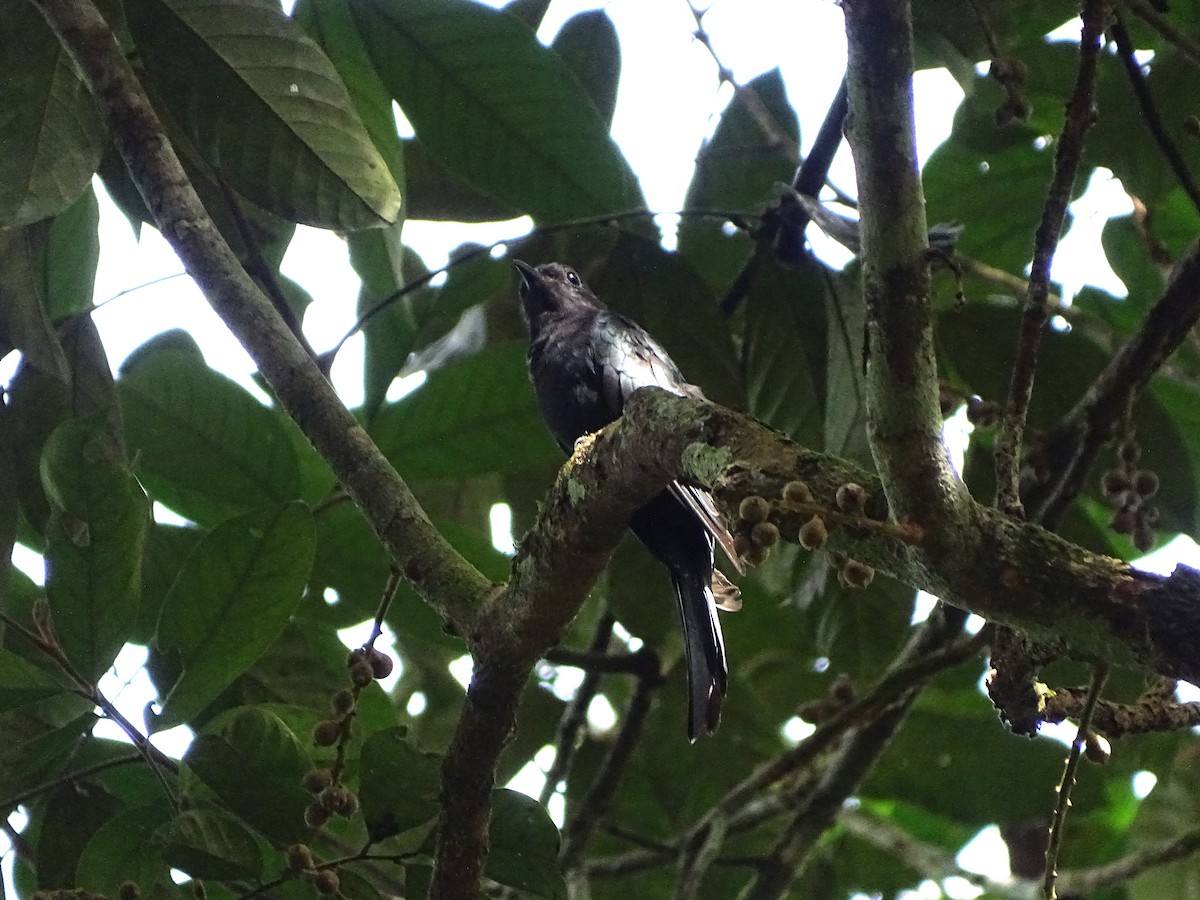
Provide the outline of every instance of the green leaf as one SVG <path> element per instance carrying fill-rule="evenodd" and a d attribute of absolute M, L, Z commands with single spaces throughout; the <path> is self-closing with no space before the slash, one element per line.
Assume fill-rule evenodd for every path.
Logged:
<path fill-rule="evenodd" d="M 750 413 L 806 447 L 815 448 L 824 445 L 824 425 L 826 362 L 825 286 L 818 264 L 811 262 L 798 271 L 784 269 L 772 260 L 764 258 L 756 267 L 746 303 L 742 358 Z"/>
<path fill-rule="evenodd" d="M 62 704 L 41 704 L 35 708 L 11 711 L 0 715 L 0 797 L 6 797 L 45 781 L 61 772 L 96 722 L 96 716 L 90 710 L 80 714 L 79 709 L 88 705 L 79 698 L 65 698 Z"/>
<path fill-rule="evenodd" d="M 0 204 L 0 225 L 9 227 L 25 225 L 62 212 L 72 205 L 87 187 L 99 163 L 104 140 L 104 130 L 94 102 L 71 61 L 41 15 L 19 2 L 0 3 L 0 59 L 5 60 L 0 76 Z"/>
<path fill-rule="evenodd" d="M 169 866 L 151 839 L 152 835 L 171 818 L 170 808 L 163 804 L 126 808 L 108 820 L 93 834 L 79 857 L 74 883 L 76 887 L 109 896 L 117 896 L 120 886 L 128 880 L 138 884 L 144 897 L 150 895 L 152 887 L 169 877 Z"/>
<path fill-rule="evenodd" d="M 38 880 L 40 889 L 49 890 L 73 887 L 77 863 L 88 841 L 98 828 L 122 807 L 119 801 L 94 783 L 83 781 L 58 785 L 39 798 L 44 805 L 44 818 L 34 846 L 38 862 Z"/>
<path fill-rule="evenodd" d="M 47 593 L 58 639 L 69 660 L 86 677 L 94 681 L 107 669 L 130 636 L 137 617 L 141 576 L 142 552 L 149 520 L 149 505 L 137 481 L 114 455 L 106 434 L 105 416 L 68 421 L 55 430 L 44 448 L 41 469 L 42 483 L 52 510 L 46 533 Z"/>
<path fill-rule="evenodd" d="M 1057 135 L 1063 126 L 1063 85 L 1072 83 L 1077 65 L 1077 48 L 1069 44 L 1042 44 L 1021 54 L 1030 74 L 1023 91 L 1035 109 L 1029 121 L 1014 121 L 1002 127 L 996 124 L 996 111 L 1005 101 L 1004 92 L 995 81 L 979 75 L 968 88 L 968 96 L 956 113 L 952 134 L 929 158 L 922 172 L 930 222 L 962 221 L 968 224 L 957 245 L 958 252 L 1010 272 L 1021 273 L 1032 257 L 1034 228 L 1039 220 L 1052 171 L 1054 147 L 1043 139 L 1044 135 Z M 1004 196 L 1004 215 L 996 215 L 996 198 Z M 1082 191 L 1084 183 L 1078 183 L 1075 192 Z"/>
<path fill-rule="evenodd" d="M 300 492 L 299 468 L 293 443 L 279 412 L 266 408 L 235 383 L 208 368 L 200 357 L 178 347 L 169 333 L 147 344 L 124 364 L 118 384 L 130 450 L 138 459 L 140 476 L 153 496 L 183 516 L 209 526 L 237 513 L 294 499 Z"/>
<path fill-rule="evenodd" d="M 1159 781 L 1142 803 L 1129 830 L 1130 849 L 1148 849 L 1172 840 L 1195 827 L 1195 810 L 1200 791 L 1200 779 L 1196 764 L 1196 745 L 1192 743 L 1183 748 L 1168 769 L 1157 772 Z M 1131 900 L 1183 900 L 1200 894 L 1200 860 L 1193 854 L 1176 861 L 1152 868 L 1133 879 L 1128 888 Z"/>
<path fill-rule="evenodd" d="M 149 530 L 145 547 L 142 571 L 141 599 L 139 607 L 138 623 L 132 642 L 146 645 L 151 644 L 163 605 L 185 561 L 203 535 L 202 530 L 191 527 L 179 527 L 153 523 Z"/>
<path fill-rule="evenodd" d="M 709 209 L 758 214 L 771 199 L 771 185 L 776 182 L 790 183 L 796 168 L 800 126 L 789 103 L 780 70 L 774 69 L 753 79 L 734 98 L 722 114 L 713 136 L 701 147 L 683 208 L 688 209 Z M 755 248 L 751 240 L 742 230 L 727 234 L 720 219 L 687 216 L 679 223 L 678 249 L 714 288 L 725 290 Z M 765 110 L 773 126 L 769 134 L 760 113 Z M 785 135 L 794 145 L 781 145 L 778 136 Z"/>
<path fill-rule="evenodd" d="M 304 820 L 304 810 L 311 798 L 301 786 L 301 778 L 313 765 L 292 731 L 274 714 L 256 707 L 242 707 L 223 718 L 220 732 L 199 735 L 191 744 L 183 761 L 234 813 L 274 841 L 286 844 L 302 840 L 311 832 Z"/>
<path fill-rule="evenodd" d="M 414 138 L 404 141 L 406 176 L 406 201 L 409 217 L 414 219 L 461 222 L 491 222 L 517 218 L 521 213 L 518 208 L 502 202 L 483 189 L 467 181 L 450 169 L 419 140 Z"/>
<path fill-rule="evenodd" d="M 835 672 L 848 674 L 856 684 L 861 684 L 881 673 L 899 649 L 908 634 L 916 592 L 913 588 L 882 576 L 877 577 L 868 590 L 842 587 L 837 581 L 836 572 L 828 571 L 829 580 L 809 610 L 816 644 Z"/>
<path fill-rule="evenodd" d="M 435 754 L 421 753 L 405 740 L 407 728 L 395 727 L 373 734 L 362 746 L 359 771 L 359 790 L 364 818 L 371 840 L 378 841 L 428 822 L 437 815 L 438 807 L 437 799 L 441 781 L 441 758 Z"/>
<path fill-rule="evenodd" d="M 595 105 L 605 125 L 611 127 L 616 104 L 618 84 L 621 70 L 621 52 L 616 29 L 610 17 L 602 10 L 590 10 L 575 15 L 562 26 L 551 45 L 575 74 Z"/>
<path fill-rule="evenodd" d="M 269 211 L 290 220 L 321 227 L 353 230 L 393 221 L 400 211 L 400 194 L 387 165 L 372 142 L 337 72 L 319 48 L 270 0 L 216 0 L 202 3 L 185 0 L 137 0 L 126 5 L 130 28 L 145 65 L 147 76 L 169 109 L 174 112 L 204 159 L 224 176 L 235 190 Z"/>
<path fill-rule="evenodd" d="M 44 290 L 45 284 L 43 228 L 0 229 L 0 354 L 6 355 L 13 349 L 21 350 L 23 363 L 30 364 L 43 374 L 64 384 L 69 380 L 69 366 L 48 313 Z"/>
<path fill-rule="evenodd" d="M 611 139 L 593 103 L 560 56 L 539 44 L 529 27 L 511 15 L 465 0 L 357 0 L 351 5 L 375 67 L 428 150 L 454 172 L 506 203 L 546 223 L 637 208 L 645 205 L 632 173 Z"/>
<path fill-rule="evenodd" d="M 396 183 L 404 183 L 403 146 L 397 132 L 391 99 L 371 63 L 348 6 L 341 0 L 299 0 L 291 15 L 321 47 L 337 70 L 374 146 L 378 149 Z M 400 224 L 402 220 L 398 217 L 395 224 Z"/>
<path fill-rule="evenodd" d="M 305 505 L 292 503 L 226 521 L 203 538 L 188 558 L 164 604 L 158 625 L 156 647 L 166 654 L 176 654 L 183 672 L 164 700 L 160 728 L 180 724 L 201 710 L 268 648 L 288 621 L 310 572 L 316 542 L 312 518 Z"/>
<path fill-rule="evenodd" d="M 489 831 L 490 849 L 485 868 L 485 875 L 503 885 L 522 891 L 528 896 L 550 900 L 564 900 L 567 896 L 566 884 L 558 865 L 559 832 L 542 805 L 532 798 L 513 790 L 501 789 L 493 792 L 493 809 Z"/>
<path fill-rule="evenodd" d="M 192 810 L 181 813 L 154 833 L 153 842 L 159 845 L 168 864 L 189 874 L 194 878 L 231 879 L 257 878 L 263 873 L 263 854 L 253 834 L 236 818 L 216 810 Z"/>
<path fill-rule="evenodd" d="M 66 691 L 66 687 L 58 683 L 44 672 L 7 649 L 0 648 L 0 713 L 27 705 Z"/>
<path fill-rule="evenodd" d="M 486 473 L 517 471 L 560 456 L 538 414 L 524 362 L 524 343 L 509 343 L 485 350 L 433 373 L 424 386 L 396 403 L 381 407 L 370 433 L 381 449 L 405 477 L 462 479 Z"/>
<path fill-rule="evenodd" d="M 83 192 L 75 203 L 51 220 L 31 227 L 43 233 L 43 270 L 45 304 L 50 319 L 56 323 L 92 308 L 96 274 L 100 250 L 99 233 L 99 206 L 94 191 L 89 188 Z"/>

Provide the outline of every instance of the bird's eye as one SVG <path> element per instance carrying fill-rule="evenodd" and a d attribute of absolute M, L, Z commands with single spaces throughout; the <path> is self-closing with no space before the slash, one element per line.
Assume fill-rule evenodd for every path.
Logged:
<path fill-rule="evenodd" d="M 569 283 L 576 287 L 580 287 L 582 283 L 580 278 L 574 270 L 567 269 L 566 272 L 566 278 Z"/>

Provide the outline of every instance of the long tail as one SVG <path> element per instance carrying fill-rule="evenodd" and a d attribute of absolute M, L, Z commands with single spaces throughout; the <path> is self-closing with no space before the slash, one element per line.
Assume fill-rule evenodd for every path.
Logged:
<path fill-rule="evenodd" d="M 689 695 L 688 736 L 693 743 L 703 730 L 710 735 L 717 729 L 727 688 L 728 671 L 723 639 L 710 582 L 701 572 L 672 570 L 672 580 L 677 597 L 684 639 Z"/>

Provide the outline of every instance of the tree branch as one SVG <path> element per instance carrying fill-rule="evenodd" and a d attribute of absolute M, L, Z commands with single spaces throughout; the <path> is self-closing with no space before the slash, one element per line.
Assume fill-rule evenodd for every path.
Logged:
<path fill-rule="evenodd" d="M 1200 190 L 1187 163 L 1168 130 L 1148 85 L 1141 65 L 1135 57 L 1135 48 L 1122 15 L 1117 11 L 1110 31 L 1140 110 L 1142 119 L 1180 185 L 1195 207 L 1200 211 Z"/>
<path fill-rule="evenodd" d="M 1021 453 L 1027 414 L 1033 388 L 1041 336 L 1049 317 L 1048 299 L 1051 268 L 1078 173 L 1086 136 L 1095 118 L 1094 97 L 1098 59 L 1109 10 L 1107 0 L 1085 0 L 1082 13 L 1083 25 L 1079 48 L 1079 63 L 1075 86 L 1067 105 L 1064 125 L 1057 144 L 1053 175 L 1034 242 L 1033 260 L 1007 402 L 995 453 L 997 489 L 996 505 L 1011 515 L 1024 516 L 1020 492 Z"/>
<path fill-rule="evenodd" d="M 966 501 L 965 489 L 951 468 L 943 445 L 927 254 L 928 247 L 924 200 L 916 159 L 912 88 L 913 47 L 909 4 L 901 0 L 845 0 L 844 5 L 849 51 L 850 134 L 857 175 L 861 219 L 863 300 L 866 308 L 868 438 L 894 518 L 911 518 L 931 530 L 929 548 L 937 547 L 948 536 L 941 529 L 955 519 L 954 511 Z"/>
<path fill-rule="evenodd" d="M 1044 487 L 1035 487 L 1026 494 L 1036 521 L 1052 526 L 1080 492 L 1102 447 L 1112 438 L 1114 427 L 1135 403 L 1154 375 L 1187 337 L 1200 318 L 1200 242 L 1195 242 L 1178 262 L 1162 295 L 1143 320 L 1137 332 L 1108 363 L 1076 405 L 1046 436 L 1044 448 L 1051 475 Z"/>

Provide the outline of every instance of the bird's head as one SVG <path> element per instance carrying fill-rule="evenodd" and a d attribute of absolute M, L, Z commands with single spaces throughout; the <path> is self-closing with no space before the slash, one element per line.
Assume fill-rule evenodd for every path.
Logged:
<path fill-rule="evenodd" d="M 567 266 L 554 262 L 535 267 L 519 260 L 513 261 L 520 274 L 522 282 L 519 288 L 519 293 L 525 318 L 530 321 L 545 315 L 577 308 L 594 308 L 603 306 L 575 270 Z"/>

